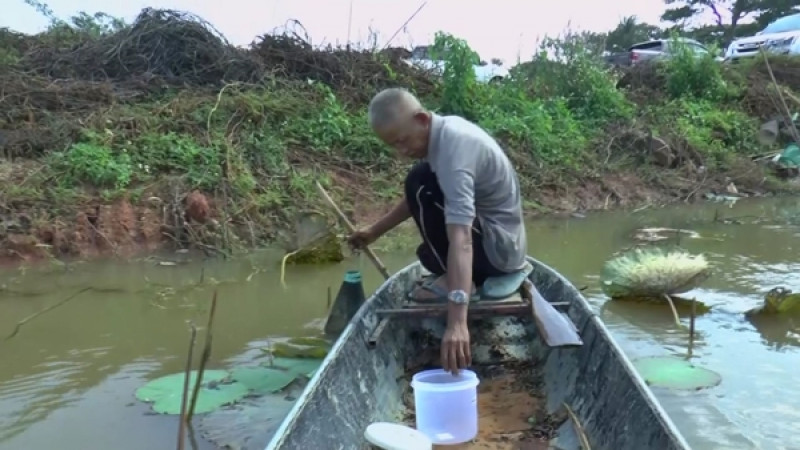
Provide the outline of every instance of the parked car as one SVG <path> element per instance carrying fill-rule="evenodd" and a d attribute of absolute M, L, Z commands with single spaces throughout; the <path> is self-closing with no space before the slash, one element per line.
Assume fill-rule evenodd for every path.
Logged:
<path fill-rule="evenodd" d="M 648 61 L 669 58 L 673 55 L 676 41 L 685 45 L 698 56 L 710 54 L 710 50 L 698 41 L 687 38 L 668 38 L 666 39 L 658 39 L 636 44 L 630 47 L 628 51 L 608 55 L 604 57 L 606 63 L 619 67 L 626 67 L 642 63 Z M 722 60 L 721 56 L 716 59 Z"/>
<path fill-rule="evenodd" d="M 508 76 L 508 70 L 502 66 L 502 62 L 498 60 L 487 61 L 476 61 L 473 66 L 477 80 L 484 83 L 500 81 Z M 445 61 L 441 59 L 434 60 L 431 55 L 430 46 L 416 46 L 411 52 L 411 57 L 406 60 L 407 63 L 418 66 L 425 70 L 430 70 L 436 72 L 444 71 Z"/>
<path fill-rule="evenodd" d="M 779 18 L 769 24 L 754 36 L 735 39 L 728 47 L 725 54 L 725 61 L 734 62 L 740 59 L 757 55 L 762 45 L 766 51 L 773 53 L 795 55 L 800 54 L 800 12 Z"/>

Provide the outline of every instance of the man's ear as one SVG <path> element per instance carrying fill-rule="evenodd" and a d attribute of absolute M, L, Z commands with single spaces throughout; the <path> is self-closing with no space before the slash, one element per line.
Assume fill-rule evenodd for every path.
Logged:
<path fill-rule="evenodd" d="M 414 120 L 418 123 L 422 125 L 427 126 L 430 124 L 431 120 L 431 116 L 429 112 L 423 111 L 418 111 L 412 116 Z"/>

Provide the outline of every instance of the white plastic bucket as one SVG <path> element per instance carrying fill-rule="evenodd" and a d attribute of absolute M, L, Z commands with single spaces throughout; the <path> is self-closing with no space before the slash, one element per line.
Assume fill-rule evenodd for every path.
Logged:
<path fill-rule="evenodd" d="M 457 377 L 441 369 L 421 371 L 414 375 L 411 383 L 414 393 L 416 420 L 416 428 L 431 439 L 432 443 L 436 445 L 453 445 L 462 443 L 472 440 L 477 435 L 478 427 L 477 387 L 479 383 L 477 376 L 474 372 L 462 369 Z"/>

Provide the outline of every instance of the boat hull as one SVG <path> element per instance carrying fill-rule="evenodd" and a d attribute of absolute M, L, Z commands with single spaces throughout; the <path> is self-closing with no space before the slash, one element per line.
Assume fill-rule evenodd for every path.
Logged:
<path fill-rule="evenodd" d="M 550 301 L 569 302 L 567 314 L 577 327 L 584 342 L 583 346 L 550 348 L 539 338 L 532 318 L 507 316 L 484 318 L 470 321 L 473 361 L 477 365 L 499 365 L 529 361 L 537 366 L 547 413 L 552 414 L 567 405 L 574 413 L 594 450 L 689 450 L 687 444 L 607 330 L 577 289 L 556 271 L 534 259 L 528 258 L 535 268 L 529 277 L 541 294 Z M 380 320 L 376 310 L 400 308 L 421 273 L 420 264 L 414 263 L 392 276 L 362 306 L 350 322 L 266 448 L 270 450 L 315 448 L 324 449 L 370 448 L 362 436 L 368 424 L 379 421 L 403 422 L 407 418 L 408 370 L 415 360 L 424 362 L 426 351 L 435 350 L 444 329 L 444 319 L 394 319 L 388 322 L 376 346 L 369 348 L 369 340 Z M 566 450 L 580 449 L 578 435 L 570 420 L 560 426 L 551 447 Z M 425 336 L 429 344 L 422 343 L 419 336 Z"/>

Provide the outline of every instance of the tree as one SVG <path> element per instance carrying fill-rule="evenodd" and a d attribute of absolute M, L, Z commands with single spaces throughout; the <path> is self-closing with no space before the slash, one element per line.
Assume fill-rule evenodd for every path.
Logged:
<path fill-rule="evenodd" d="M 721 33 L 724 40 L 729 40 L 737 35 L 737 29 L 744 20 L 754 18 L 759 28 L 779 17 L 791 13 L 797 4 L 797 0 L 665 0 L 666 5 L 672 5 L 662 16 L 662 20 L 674 23 L 683 29 L 690 19 L 704 12 L 709 12 L 713 15 L 715 28 Z M 748 32 L 753 28 L 748 23 Z"/>
<path fill-rule="evenodd" d="M 798 0 L 770 0 L 766 1 L 762 1 L 763 7 L 755 20 L 759 29 L 762 29 L 770 23 L 779 18 L 788 15 L 800 12 L 798 9 Z"/>
<path fill-rule="evenodd" d="M 721 27 L 727 25 L 733 30 L 741 20 L 761 10 L 764 2 L 759 0 L 665 0 L 666 5 L 681 5 L 676 7 L 668 9 L 662 16 L 662 20 L 673 22 L 685 21 L 695 16 L 700 13 L 708 11 L 713 14 L 716 25 Z"/>
<path fill-rule="evenodd" d="M 628 48 L 637 43 L 659 38 L 663 34 L 663 30 L 654 25 L 639 22 L 635 15 L 622 18 L 616 28 L 609 32 L 606 37 L 605 49 L 612 52 L 618 52 L 627 50 Z"/>

